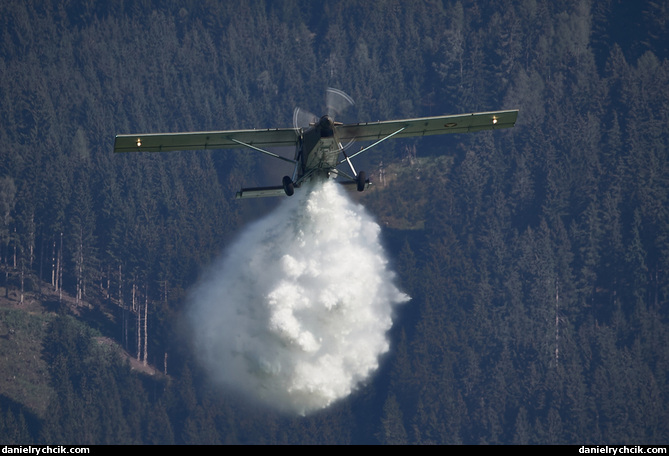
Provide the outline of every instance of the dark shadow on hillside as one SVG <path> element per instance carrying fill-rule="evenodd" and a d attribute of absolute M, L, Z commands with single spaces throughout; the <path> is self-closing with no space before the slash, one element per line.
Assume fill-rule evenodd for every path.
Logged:
<path fill-rule="evenodd" d="M 42 422 L 30 409 L 3 394 L 0 394 L 0 420 L 2 423 L 2 433 L 1 437 L 5 439 L 19 439 L 13 441 L 5 440 L 5 443 L 14 444 L 33 444 L 37 442 L 42 428 Z M 28 438 L 26 441 L 17 441 Z"/>

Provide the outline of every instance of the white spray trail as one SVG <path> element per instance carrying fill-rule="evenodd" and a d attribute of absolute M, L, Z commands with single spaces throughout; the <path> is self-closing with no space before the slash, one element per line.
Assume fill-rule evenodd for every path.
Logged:
<path fill-rule="evenodd" d="M 338 184 L 327 182 L 308 191 L 298 192 L 263 219 L 250 226 L 224 256 L 215 263 L 189 296 L 190 316 L 198 358 L 215 380 L 281 410 L 303 414 L 327 407 L 336 400 L 347 396 L 377 369 L 380 356 L 390 350 L 386 334 L 391 326 L 394 306 L 410 299 L 395 287 L 379 238 L 380 228 L 361 206 L 350 201 Z"/>

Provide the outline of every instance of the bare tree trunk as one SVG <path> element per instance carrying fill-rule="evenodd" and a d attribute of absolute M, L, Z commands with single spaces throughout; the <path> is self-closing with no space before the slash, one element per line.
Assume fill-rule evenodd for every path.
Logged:
<path fill-rule="evenodd" d="M 143 362 L 144 367 L 147 365 L 148 351 L 148 286 L 145 293 L 144 323 L 144 345 Z"/>
<path fill-rule="evenodd" d="M 43 269 L 44 252 L 45 248 L 44 247 L 44 239 L 40 236 L 41 241 L 40 254 L 39 279 L 38 283 L 39 285 L 39 292 L 41 295 L 42 291 Z"/>
<path fill-rule="evenodd" d="M 111 297 L 110 291 L 111 285 L 111 275 L 110 268 L 111 267 L 107 266 L 107 275 L 106 273 L 107 279 L 107 283 L 105 296 L 106 295 L 106 300 L 110 301 Z M 101 273 L 101 278 L 102 276 L 102 271 Z M 100 282 L 103 283 L 105 282 Z"/>
<path fill-rule="evenodd" d="M 136 336 L 137 342 L 137 353 L 136 357 L 137 361 L 141 361 L 141 312 L 136 307 L 136 286 L 133 282 L 132 295 L 132 308 L 135 313 L 137 317 L 136 328 L 137 332 Z"/>
<path fill-rule="evenodd" d="M 83 243 L 82 239 L 83 233 L 81 228 L 80 230 L 80 238 L 77 246 L 76 267 L 76 286 L 75 301 L 77 305 L 79 305 L 82 295 L 83 257 Z"/>
<path fill-rule="evenodd" d="M 556 369 L 558 365 L 559 351 L 559 282 L 556 278 L 555 291 L 555 363 Z"/>
<path fill-rule="evenodd" d="M 385 172 L 383 161 L 381 161 L 379 167 L 379 179 L 382 186 L 383 187 L 387 186 L 386 185 Z"/>
<path fill-rule="evenodd" d="M 36 238 L 34 216 L 34 209 L 33 209 L 30 216 L 29 223 L 29 233 L 28 238 L 29 248 L 28 246 L 29 254 L 29 270 L 32 270 L 35 258 L 35 254 L 34 254 Z"/>
<path fill-rule="evenodd" d="M 16 227 L 14 227 L 14 235 L 12 240 L 13 244 L 13 269 L 16 270 L 17 268 L 17 236 Z"/>
<path fill-rule="evenodd" d="M 51 238 L 53 239 L 52 246 L 52 260 L 51 279 L 51 283 L 52 287 L 57 290 L 56 287 L 56 243 L 55 238 Z"/>
<path fill-rule="evenodd" d="M 132 292 L 132 296 L 131 303 L 132 307 L 131 308 L 132 312 L 135 312 L 136 310 L 136 292 L 135 277 L 133 276 Z"/>
<path fill-rule="evenodd" d="M 118 271 L 118 297 L 119 305 L 124 308 L 123 304 L 122 285 L 122 266 L 123 265 L 119 264 Z"/>
<path fill-rule="evenodd" d="M 20 282 L 21 283 L 20 296 L 20 304 L 23 304 L 24 300 L 24 261 L 22 258 L 21 263 Z"/>
<path fill-rule="evenodd" d="M 3 260 L 0 264 L 3 264 L 4 269 L 5 273 L 5 298 L 9 298 L 9 281 L 8 277 L 9 273 L 9 266 L 7 262 L 7 260 L 9 252 L 9 246 L 7 243 L 6 247 L 5 256 L 4 254 Z M 0 250 L 2 250 L 3 245 L 0 245 Z"/>
<path fill-rule="evenodd" d="M 62 302 L 62 279 L 63 273 L 62 271 L 63 267 L 62 262 L 63 258 L 63 234 L 61 231 L 60 238 L 60 245 L 58 254 L 57 267 L 57 289 L 59 293 L 59 302 Z"/>

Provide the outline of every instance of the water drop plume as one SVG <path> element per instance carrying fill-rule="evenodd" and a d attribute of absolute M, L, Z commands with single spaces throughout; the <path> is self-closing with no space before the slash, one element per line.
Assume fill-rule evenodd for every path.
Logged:
<path fill-rule="evenodd" d="M 361 205 L 353 202 L 339 185 L 329 181 L 300 191 L 285 200 L 269 215 L 249 226 L 223 256 L 215 262 L 189 294 L 189 320 L 192 328 L 196 355 L 213 380 L 259 401 L 284 411 L 303 415 L 321 409 L 350 394 L 376 371 L 381 356 L 389 350 L 387 333 L 391 326 L 394 306 L 410 299 L 394 285 L 394 277 L 379 239 L 380 227 Z"/>

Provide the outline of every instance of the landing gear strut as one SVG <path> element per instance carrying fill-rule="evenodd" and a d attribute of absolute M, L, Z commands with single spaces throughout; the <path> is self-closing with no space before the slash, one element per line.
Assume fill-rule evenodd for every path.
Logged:
<path fill-rule="evenodd" d="M 283 178 L 282 185 L 283 183 L 283 188 L 287 196 L 292 196 L 294 193 L 294 184 L 290 177 L 288 176 L 284 176 Z"/>

